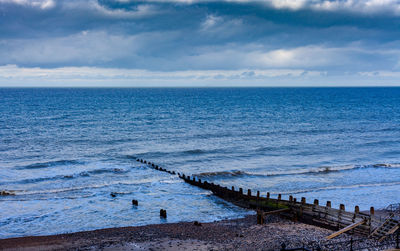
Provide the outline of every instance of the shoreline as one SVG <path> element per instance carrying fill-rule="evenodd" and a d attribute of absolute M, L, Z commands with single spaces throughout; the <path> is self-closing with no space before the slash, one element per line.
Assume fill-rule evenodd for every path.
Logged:
<path fill-rule="evenodd" d="M 281 218 L 273 215 L 266 217 L 265 225 L 256 225 L 256 215 L 250 215 L 243 218 L 217 221 L 209 223 L 200 223 L 200 227 L 192 222 L 169 223 L 130 227 L 107 228 L 90 231 L 44 236 L 32 236 L 4 239 L 0 239 L 0 250 L 86 250 L 204 250 L 280 250 L 282 243 L 285 243 L 287 248 L 301 247 L 305 244 L 324 242 L 324 238 L 334 231 Z M 345 242 L 351 239 L 351 235 L 344 234 L 334 239 L 335 242 Z M 375 244 L 372 240 L 365 239 L 364 243 Z M 339 246 L 337 250 L 343 250 Z"/>

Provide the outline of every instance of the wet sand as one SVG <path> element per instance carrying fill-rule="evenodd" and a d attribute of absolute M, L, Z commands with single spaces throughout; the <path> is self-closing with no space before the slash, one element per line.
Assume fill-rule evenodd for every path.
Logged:
<path fill-rule="evenodd" d="M 280 250 L 282 243 L 286 244 L 287 248 L 298 247 L 311 242 L 324 242 L 324 238 L 334 231 L 332 231 L 314 226 L 294 222 L 275 216 L 267 216 L 265 225 L 256 225 L 256 216 L 252 215 L 242 219 L 226 220 L 209 223 L 203 223 L 199 226 L 191 222 L 173 223 L 133 227 L 113 228 L 59 235 L 15 238 L 0 240 L 0 250 L 7 250 L 122 250 L 220 250 Z M 351 239 L 349 235 L 344 234 L 335 239 L 335 241 L 343 241 Z M 341 246 L 331 250 L 343 250 Z"/>

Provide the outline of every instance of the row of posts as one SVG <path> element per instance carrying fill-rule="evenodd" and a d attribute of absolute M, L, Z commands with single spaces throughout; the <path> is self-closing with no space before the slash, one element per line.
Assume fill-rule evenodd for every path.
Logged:
<path fill-rule="evenodd" d="M 213 183 L 209 183 L 206 181 L 202 182 L 201 179 L 196 180 L 194 176 L 192 181 L 190 177 L 183 174 L 177 173 L 174 171 L 170 171 L 166 169 L 145 160 L 136 158 L 137 161 L 148 165 L 157 170 L 162 171 L 169 173 L 173 175 L 178 174 L 179 177 L 183 179 L 187 182 L 193 185 L 207 189 L 211 190 L 215 193 L 219 195 L 225 195 L 224 192 L 232 193 L 237 194 L 233 185 L 231 191 L 226 187 L 222 187 Z M 297 203 L 297 199 L 290 195 L 289 198 L 289 202 Z M 345 204 L 340 204 L 339 208 L 341 211 L 345 211 Z M 252 196 L 251 189 L 248 189 L 247 193 L 247 197 L 251 198 Z M 375 213 L 374 207 L 370 207 L 370 215 L 374 215 Z M 354 211 L 357 215 L 360 211 L 359 206 L 356 206 Z M 306 204 L 306 198 L 302 196 L 301 200 L 301 204 Z M 261 199 L 260 193 L 261 192 L 257 191 L 257 196 L 255 197 L 257 200 Z M 326 207 L 331 208 L 331 201 L 326 201 Z M 238 192 L 241 197 L 243 194 L 243 189 L 240 187 Z M 319 205 L 318 199 L 315 199 L 313 205 Z M 265 199 L 270 200 L 270 193 L 268 192 Z M 279 193 L 277 200 L 281 201 L 282 196 Z"/>

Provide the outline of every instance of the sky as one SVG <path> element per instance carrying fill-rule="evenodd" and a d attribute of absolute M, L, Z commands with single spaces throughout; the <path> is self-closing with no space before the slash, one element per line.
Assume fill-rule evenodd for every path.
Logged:
<path fill-rule="evenodd" d="M 365 86 L 400 86 L 400 0 L 222 0 L 218 1 L 198 0 L 0 0 L 0 86 L 116 86 L 120 87 L 139 86 Z"/>

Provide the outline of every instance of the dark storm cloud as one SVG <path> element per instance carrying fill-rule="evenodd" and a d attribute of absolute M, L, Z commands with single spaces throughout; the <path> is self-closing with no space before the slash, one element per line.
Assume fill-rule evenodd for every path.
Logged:
<path fill-rule="evenodd" d="M 13 65 L 31 68 L 90 67 L 136 69 L 152 71 L 187 71 L 252 69 L 257 70 L 273 70 L 286 69 L 321 72 L 322 76 L 356 74 L 368 72 L 398 71 L 400 59 L 400 3 L 394 0 L 336 1 L 287 0 L 243 1 L 177 1 L 81 0 L 62 1 L 44 0 L 0 0 L 0 65 Z"/>

